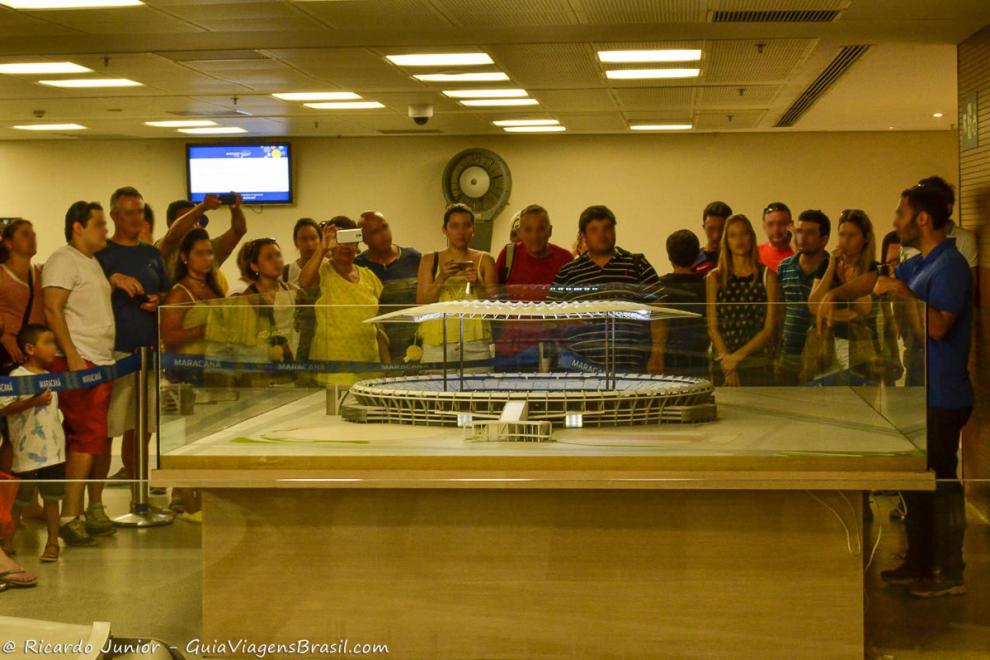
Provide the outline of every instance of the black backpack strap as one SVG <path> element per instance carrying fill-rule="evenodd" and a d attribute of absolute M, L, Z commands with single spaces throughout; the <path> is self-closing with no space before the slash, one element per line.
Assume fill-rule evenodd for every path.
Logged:
<path fill-rule="evenodd" d="M 516 243 L 508 243 L 505 248 L 505 262 L 502 277 L 502 284 L 507 283 L 512 271 L 514 263 L 514 257 L 516 249 Z"/>
<path fill-rule="evenodd" d="M 439 260 L 439 252 L 434 252 L 433 255 L 432 271 L 431 272 L 432 276 L 432 280 L 436 281 L 435 280 L 438 272 Z"/>
<path fill-rule="evenodd" d="M 29 298 L 22 321 L 22 328 L 28 324 L 32 313 L 34 300 L 34 289 L 35 285 L 34 278 L 34 268 L 32 265 L 29 269 L 28 278 Z"/>

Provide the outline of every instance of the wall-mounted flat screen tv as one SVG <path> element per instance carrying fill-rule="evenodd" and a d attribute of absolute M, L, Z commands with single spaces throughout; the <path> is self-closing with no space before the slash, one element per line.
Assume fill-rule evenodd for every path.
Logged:
<path fill-rule="evenodd" d="M 206 194 L 240 193 L 245 204 L 290 204 L 294 201 L 291 160 L 291 145 L 285 141 L 247 144 L 187 144 L 187 165 L 188 197 L 193 202 L 201 202 Z"/>

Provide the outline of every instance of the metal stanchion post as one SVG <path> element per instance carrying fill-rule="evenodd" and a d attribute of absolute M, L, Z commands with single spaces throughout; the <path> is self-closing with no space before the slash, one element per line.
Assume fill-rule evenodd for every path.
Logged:
<path fill-rule="evenodd" d="M 443 365 L 442 369 L 443 371 L 443 390 L 445 393 L 448 389 L 447 376 L 447 360 L 448 356 L 447 349 L 447 337 L 446 314 L 442 314 L 441 318 L 442 322 L 442 342 L 443 348 L 442 355 Z"/>
<path fill-rule="evenodd" d="M 167 525 L 174 521 L 175 515 L 173 511 L 164 511 L 152 508 L 149 501 L 148 460 L 148 445 L 145 441 L 148 425 L 147 394 L 149 359 L 149 349 L 143 346 L 139 350 L 141 367 L 134 376 L 137 391 L 136 396 L 135 464 L 136 480 L 131 489 L 131 513 L 112 519 L 115 525 L 129 527 L 147 527 Z"/>

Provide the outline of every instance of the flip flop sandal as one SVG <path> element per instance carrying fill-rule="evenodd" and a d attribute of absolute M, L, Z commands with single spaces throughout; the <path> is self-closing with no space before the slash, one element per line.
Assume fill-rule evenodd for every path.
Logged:
<path fill-rule="evenodd" d="M 59 558 L 60 546 L 56 543 L 46 543 L 43 554 L 40 557 L 40 561 L 44 563 L 50 563 L 57 562 Z M 55 549 L 54 553 L 50 553 L 48 548 L 53 548 Z"/>
<path fill-rule="evenodd" d="M 37 583 L 37 577 L 35 577 L 31 580 L 16 580 L 10 579 L 6 576 L 13 575 L 29 573 L 25 568 L 18 568 L 16 569 L 0 572 L 0 582 L 10 587 L 21 588 L 34 587 Z"/>

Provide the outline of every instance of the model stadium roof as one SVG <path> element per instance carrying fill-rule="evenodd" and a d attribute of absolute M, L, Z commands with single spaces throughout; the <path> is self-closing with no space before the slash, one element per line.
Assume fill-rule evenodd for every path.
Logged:
<path fill-rule="evenodd" d="M 643 321 L 678 318 L 693 318 L 701 316 L 695 313 L 630 301 L 610 300 L 570 302 L 526 302 L 487 300 L 442 301 L 440 302 L 412 307 L 383 314 L 365 321 L 369 323 L 396 322 L 419 322 L 446 317 L 453 318 L 496 320 L 563 320 L 617 318 Z"/>

